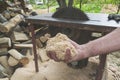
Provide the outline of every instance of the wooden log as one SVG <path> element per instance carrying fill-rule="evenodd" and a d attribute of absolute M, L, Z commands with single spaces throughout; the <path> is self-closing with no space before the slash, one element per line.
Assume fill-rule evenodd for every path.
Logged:
<path fill-rule="evenodd" d="M 10 13 L 9 11 L 5 10 L 2 14 L 5 18 L 9 20 L 11 18 Z"/>
<path fill-rule="evenodd" d="M 10 16 L 13 17 L 17 15 L 15 12 L 10 12 Z"/>
<path fill-rule="evenodd" d="M 11 47 L 11 42 L 10 38 L 6 37 L 2 38 L 0 38 L 0 47 L 5 48 Z"/>
<path fill-rule="evenodd" d="M 8 75 L 11 76 L 13 72 L 13 69 L 9 66 L 8 61 L 8 57 L 6 56 L 1 56 L 0 59 L 0 63 L 6 70 Z"/>
<path fill-rule="evenodd" d="M 7 48 L 0 48 L 0 56 L 7 55 L 8 54 L 7 50 L 8 52 Z"/>
<path fill-rule="evenodd" d="M 17 41 L 20 42 L 26 41 L 30 39 L 28 37 L 25 33 L 21 32 L 18 32 L 14 31 L 13 33 L 12 40 L 16 41 L 17 43 Z"/>
<path fill-rule="evenodd" d="M 47 37 L 43 36 L 42 36 L 39 38 L 42 43 L 44 43 L 49 39 Z"/>
<path fill-rule="evenodd" d="M 46 33 L 45 35 L 40 37 L 40 41 L 43 43 L 44 43 L 52 36 L 50 34 Z"/>
<path fill-rule="evenodd" d="M 51 36 L 49 33 L 46 33 L 44 36 L 49 39 Z"/>
<path fill-rule="evenodd" d="M 40 58 L 41 61 L 44 62 L 49 60 L 50 58 L 47 56 L 46 51 L 45 49 L 38 49 L 38 54 Z"/>
<path fill-rule="evenodd" d="M 22 32 L 23 31 L 20 25 L 17 25 L 14 29 L 14 31 L 18 32 Z"/>
<path fill-rule="evenodd" d="M 32 40 L 28 40 L 24 42 L 21 43 L 24 44 L 31 44 L 32 42 Z"/>
<path fill-rule="evenodd" d="M 32 48 L 34 46 L 31 44 L 14 44 L 13 47 L 18 49 L 25 48 Z"/>
<path fill-rule="evenodd" d="M 11 19 L 7 22 L 4 23 L 0 25 L 0 31 L 3 32 L 8 32 L 13 28 L 17 26 L 15 25 L 17 25 L 22 21 L 24 20 L 23 16 L 19 14 L 17 15 Z"/>
<path fill-rule="evenodd" d="M 38 48 L 42 48 L 43 46 L 40 40 L 38 39 L 36 39 L 37 46 Z"/>
<path fill-rule="evenodd" d="M 0 22 L 2 23 L 7 22 L 7 20 L 1 13 L 0 15 Z"/>
<path fill-rule="evenodd" d="M 8 7 L 8 10 L 13 12 L 21 14 L 21 12 L 22 10 L 18 8 L 13 7 L 15 8 Z"/>
<path fill-rule="evenodd" d="M 7 77 L 6 70 L 0 63 L 0 78 L 4 78 Z"/>
<path fill-rule="evenodd" d="M 13 66 L 12 67 L 17 65 L 19 62 L 19 61 L 14 58 L 11 56 L 10 56 L 8 60 L 8 62 L 9 66 Z"/>
<path fill-rule="evenodd" d="M 12 49 L 8 51 L 9 54 L 17 60 L 23 65 L 25 65 L 29 63 L 29 59 L 25 56 L 20 53 L 16 50 L 14 49 Z"/>

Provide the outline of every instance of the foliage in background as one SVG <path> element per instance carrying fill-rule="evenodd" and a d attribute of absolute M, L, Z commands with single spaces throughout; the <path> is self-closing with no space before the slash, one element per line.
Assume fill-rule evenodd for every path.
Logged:
<path fill-rule="evenodd" d="M 115 5 L 120 4 L 120 0 L 74 0 L 74 2 L 73 6 L 78 8 L 86 12 L 92 12 L 96 13 L 100 12 L 104 4 L 114 4 Z M 54 7 L 55 9 L 52 9 L 52 13 L 53 12 L 55 11 L 58 6 L 57 1 L 55 0 L 48 0 L 48 2 L 43 4 L 44 5 L 36 5 L 34 0 L 30 0 L 30 2 L 33 6 L 35 9 L 43 9 L 51 7 Z M 66 0 L 67 2 L 69 1 L 67 0 Z M 45 0 L 44 1 L 45 3 Z"/>
<path fill-rule="evenodd" d="M 46 0 L 43 0 L 43 4 L 39 5 L 37 5 L 35 4 L 35 0 L 30 0 L 30 2 L 32 5 L 34 9 L 43 9 L 48 8 L 52 6 L 56 6 L 57 4 L 56 0 L 47 0 L 47 3 Z"/>

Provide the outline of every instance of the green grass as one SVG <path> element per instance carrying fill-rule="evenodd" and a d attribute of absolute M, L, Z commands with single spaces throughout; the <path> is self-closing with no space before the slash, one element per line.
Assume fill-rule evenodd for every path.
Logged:
<path fill-rule="evenodd" d="M 101 11 L 102 7 L 102 5 L 100 4 L 85 4 L 82 6 L 82 10 L 86 12 L 97 13 L 99 13 Z"/>
<path fill-rule="evenodd" d="M 86 3 L 82 4 L 82 8 L 81 9 L 85 12 L 95 13 L 99 13 L 101 10 L 104 4 L 106 3 L 110 3 L 110 1 L 112 2 L 112 0 L 108 0 L 105 1 L 107 2 L 104 1 L 106 0 L 100 0 L 101 1 L 97 0 L 98 1 L 94 0 L 92 0 Z M 49 4 L 37 5 L 33 2 L 32 1 L 32 0 L 31 1 L 31 2 L 33 6 L 34 9 L 45 9 L 49 7 L 51 7 L 53 8 L 49 11 L 51 12 L 55 12 L 56 10 L 56 9 L 58 6 L 57 2 L 55 1 L 51 1 Z M 79 6 L 79 2 L 77 2 L 73 5 L 77 8 L 81 8 Z M 78 1 L 80 0 L 75 0 Z M 54 8 L 54 6 L 55 6 L 55 7 Z M 56 6 L 57 6 L 57 7 L 56 7 Z"/>
<path fill-rule="evenodd" d="M 83 4 L 82 7 L 82 11 L 86 12 L 95 13 L 99 13 L 101 10 L 103 5 L 101 4 Z M 55 7 L 51 9 L 51 12 L 55 12 L 57 7 Z M 79 8 L 79 5 L 74 6 L 77 8 Z"/>
<path fill-rule="evenodd" d="M 32 4 L 33 8 L 36 9 L 46 9 L 47 7 L 47 5 L 40 5 Z"/>

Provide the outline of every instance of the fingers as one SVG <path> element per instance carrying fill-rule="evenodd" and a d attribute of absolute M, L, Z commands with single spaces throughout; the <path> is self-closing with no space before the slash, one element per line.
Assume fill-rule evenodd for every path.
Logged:
<path fill-rule="evenodd" d="M 70 61 L 69 60 L 71 59 L 71 54 L 70 49 L 67 49 L 66 52 L 65 57 L 65 61 L 66 63 Z"/>
<path fill-rule="evenodd" d="M 53 51 L 49 51 L 48 53 L 47 51 L 48 58 L 49 56 L 52 60 L 53 59 L 58 62 L 61 61 L 56 57 L 56 53 Z"/>
<path fill-rule="evenodd" d="M 53 59 L 58 62 L 63 61 L 67 63 L 67 61 L 68 63 L 71 58 L 71 54 L 70 49 L 66 49 L 65 58 L 65 60 L 60 60 L 56 57 L 56 53 L 53 51 L 49 51 L 47 52 L 48 58 L 49 56 L 52 60 Z"/>

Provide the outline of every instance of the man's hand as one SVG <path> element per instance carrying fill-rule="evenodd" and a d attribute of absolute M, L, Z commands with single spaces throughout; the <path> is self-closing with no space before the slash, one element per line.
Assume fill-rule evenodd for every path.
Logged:
<path fill-rule="evenodd" d="M 55 60 L 55 61 L 59 62 L 62 61 L 58 59 L 55 52 L 53 51 L 48 51 L 47 54 L 49 58 L 50 56 L 50 58 Z M 68 62 L 71 58 L 71 54 L 69 49 L 66 50 L 65 58 L 64 62 Z"/>
<path fill-rule="evenodd" d="M 69 49 L 66 50 L 65 58 L 64 62 L 68 63 L 74 61 L 80 60 L 88 57 L 88 53 L 86 48 L 85 45 L 80 45 L 75 42 L 71 40 L 69 40 L 73 46 L 74 46 L 77 51 L 76 55 L 73 57 L 71 57 L 71 53 Z M 47 55 L 52 59 L 53 59 L 58 62 L 60 61 L 62 60 L 60 60 L 56 57 L 56 53 L 54 51 L 51 51 L 47 52 Z"/>

